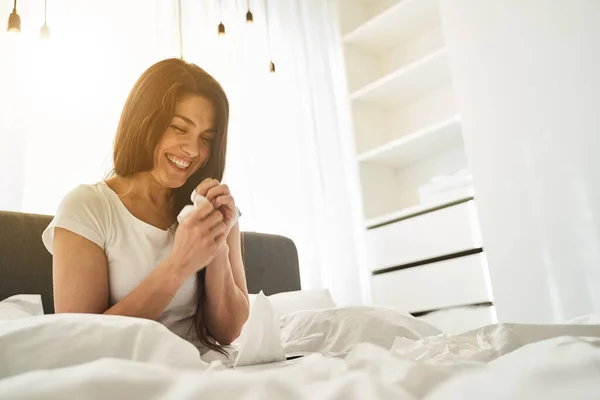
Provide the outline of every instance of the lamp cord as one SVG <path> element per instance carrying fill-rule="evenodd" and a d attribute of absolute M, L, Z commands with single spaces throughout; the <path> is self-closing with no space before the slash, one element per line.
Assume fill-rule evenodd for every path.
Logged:
<path fill-rule="evenodd" d="M 177 5 L 178 3 L 178 35 L 180 51 L 180 57 L 183 61 L 183 40 L 182 27 L 182 23 L 181 0 L 178 0 Z"/>
<path fill-rule="evenodd" d="M 271 48 L 270 28 L 269 19 L 268 4 L 268 0 L 264 0 L 265 14 L 265 22 L 266 24 L 267 38 L 268 54 L 270 59 L 272 59 Z"/>

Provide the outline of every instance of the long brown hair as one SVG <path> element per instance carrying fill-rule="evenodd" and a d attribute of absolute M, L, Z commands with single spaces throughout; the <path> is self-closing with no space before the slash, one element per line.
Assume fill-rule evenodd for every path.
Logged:
<path fill-rule="evenodd" d="M 182 187 L 174 189 L 174 215 L 177 215 L 186 204 L 190 204 L 190 193 L 206 178 L 222 179 L 225 167 L 229 113 L 229 104 L 225 93 L 220 84 L 209 74 L 197 65 L 186 62 L 180 59 L 173 58 L 158 62 L 146 70 L 137 81 L 128 96 L 121 115 L 114 144 L 114 175 L 125 177 L 138 173 L 152 170 L 154 163 L 154 152 L 160 137 L 171 122 L 176 104 L 182 97 L 192 94 L 207 98 L 212 102 L 216 110 L 216 132 L 208 162 L 191 176 Z M 208 330 L 204 321 L 204 305 L 206 300 L 205 281 L 205 270 L 198 271 L 198 281 L 197 306 L 194 322 L 196 333 L 200 342 L 208 348 L 223 353 L 225 349 L 217 343 Z"/>

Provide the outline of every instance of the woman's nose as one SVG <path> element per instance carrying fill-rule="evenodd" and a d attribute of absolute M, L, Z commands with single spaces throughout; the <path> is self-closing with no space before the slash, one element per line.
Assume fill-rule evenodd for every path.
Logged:
<path fill-rule="evenodd" d="M 187 157 L 191 157 L 189 158 L 195 157 L 198 155 L 199 151 L 197 142 L 193 140 L 188 140 L 181 144 L 181 149 Z"/>

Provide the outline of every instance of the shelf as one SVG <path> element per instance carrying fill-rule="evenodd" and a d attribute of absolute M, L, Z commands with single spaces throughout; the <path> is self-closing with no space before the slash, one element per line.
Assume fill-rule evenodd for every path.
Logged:
<path fill-rule="evenodd" d="M 363 101 L 375 103 L 391 107 L 395 105 L 403 103 L 410 99 L 425 93 L 439 86 L 442 82 L 450 79 L 450 74 L 446 47 L 439 50 L 415 62 L 397 70 L 371 83 L 352 93 L 350 97 L 352 101 Z"/>
<path fill-rule="evenodd" d="M 439 203 L 432 203 L 420 204 L 377 217 L 368 219 L 364 222 L 367 229 L 372 229 L 384 225 L 413 217 L 452 206 L 470 201 L 475 198 L 472 196 L 467 196 L 448 201 L 444 201 Z"/>
<path fill-rule="evenodd" d="M 395 168 L 403 168 L 411 164 L 437 153 L 454 145 L 462 143 L 462 134 L 460 120 L 458 115 L 449 119 L 423 129 L 387 143 L 375 149 L 361 153 L 358 157 L 358 162 L 366 162 L 389 166 Z"/>
<path fill-rule="evenodd" d="M 403 0 L 369 20 L 344 36 L 343 41 L 346 44 L 354 44 L 370 48 L 378 48 L 382 49 L 394 47 L 404 40 L 418 35 L 439 23 L 439 13 L 437 5 L 437 0 Z"/>

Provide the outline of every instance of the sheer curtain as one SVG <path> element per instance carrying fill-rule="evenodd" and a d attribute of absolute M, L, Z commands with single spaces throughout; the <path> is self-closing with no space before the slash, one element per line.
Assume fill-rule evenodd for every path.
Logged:
<path fill-rule="evenodd" d="M 44 12 L 27 2 L 19 10 L 23 23 L 23 34 L 17 39 L 4 32 L 0 33 L 1 50 L 9 49 L 14 56 L 0 67 L 0 84 L 10 90 L 0 92 L 0 133 L 2 137 L 0 168 L 0 208 L 29 212 L 52 213 L 65 192 L 78 184 L 100 180 L 110 168 L 110 150 L 120 110 L 128 91 L 139 74 L 152 63 L 162 58 L 179 56 L 204 68 L 223 84 L 231 103 L 231 113 L 226 181 L 230 186 L 244 215 L 240 222 L 241 229 L 285 235 L 293 239 L 299 250 L 303 288 L 328 287 L 339 304 L 360 303 L 369 297 L 361 283 L 364 279 L 360 197 L 353 158 L 353 146 L 343 72 L 332 4 L 318 0 L 250 1 L 255 24 L 245 24 L 248 0 L 202 2 L 189 0 L 173 1 L 82 2 L 63 0 L 48 11 L 48 23 L 52 32 L 51 40 L 45 48 L 36 37 Z M 12 1 L 0 0 L 0 13 L 8 15 Z M 217 36 L 217 26 L 222 19 L 226 29 L 225 36 Z M 275 64 L 276 74 L 269 73 L 270 55 Z M 178 17 L 180 11 L 182 18 L 180 42 Z M 267 20 L 270 36 L 267 41 Z"/>

